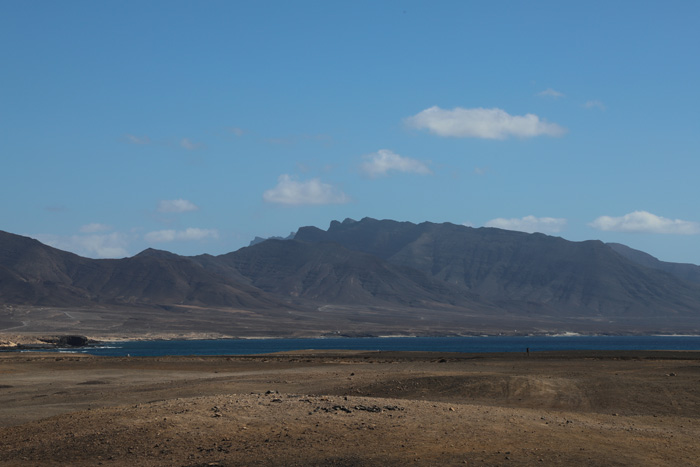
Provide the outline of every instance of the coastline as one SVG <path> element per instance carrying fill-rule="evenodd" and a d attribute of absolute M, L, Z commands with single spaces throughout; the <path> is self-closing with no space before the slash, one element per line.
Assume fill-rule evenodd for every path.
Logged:
<path fill-rule="evenodd" d="M 0 335 L 0 352 L 36 352 L 91 353 L 95 355 L 113 356 L 136 355 L 144 356 L 187 355 L 247 355 L 272 353 L 303 349 L 315 349 L 321 351 L 332 349 L 355 351 L 428 352 L 490 353 L 497 352 L 515 353 L 520 352 L 603 351 L 700 351 L 700 336 L 671 334 L 636 334 L 626 335 L 562 333 L 484 335 L 480 334 L 439 336 L 404 335 L 360 336 L 320 335 L 285 337 L 277 336 L 237 337 L 214 333 L 150 333 L 146 334 L 84 336 L 80 335 Z"/>

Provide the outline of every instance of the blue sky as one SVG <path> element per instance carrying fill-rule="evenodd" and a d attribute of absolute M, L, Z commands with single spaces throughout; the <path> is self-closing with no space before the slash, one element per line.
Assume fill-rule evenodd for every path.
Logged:
<path fill-rule="evenodd" d="M 0 229 L 36 238 L 53 246 L 94 258 L 131 256 L 150 246 L 182 254 L 221 254 L 246 246 L 254 236 L 286 235 L 305 224 L 326 228 L 333 219 L 373 217 L 416 222 L 428 221 L 538 231 L 576 241 L 591 239 L 623 243 L 668 261 L 700 263 L 700 90 L 700 1 L 659 2 L 466 2 L 354 2 L 4 1 L 0 3 L 0 198 Z"/>

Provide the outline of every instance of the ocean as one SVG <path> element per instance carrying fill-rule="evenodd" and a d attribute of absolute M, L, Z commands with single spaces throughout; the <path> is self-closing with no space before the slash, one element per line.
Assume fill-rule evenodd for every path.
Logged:
<path fill-rule="evenodd" d="M 79 349 L 56 349 L 57 352 L 74 352 L 105 356 L 160 356 L 249 355 L 309 349 L 324 350 L 334 349 L 343 350 L 420 351 L 479 353 L 498 352 L 525 352 L 527 348 L 532 352 L 574 350 L 700 350 L 700 336 L 567 336 L 496 336 L 474 337 L 406 337 L 266 339 L 173 340 L 135 341 L 112 342 Z"/>

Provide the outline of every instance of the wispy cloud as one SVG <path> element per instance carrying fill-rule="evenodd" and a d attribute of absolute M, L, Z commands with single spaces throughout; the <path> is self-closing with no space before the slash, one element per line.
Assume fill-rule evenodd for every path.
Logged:
<path fill-rule="evenodd" d="M 442 109 L 436 106 L 424 110 L 412 117 L 408 117 L 405 121 L 409 126 L 419 129 L 426 129 L 436 135 L 445 137 L 497 139 L 505 139 L 512 136 L 523 138 L 533 137 L 542 135 L 553 136 L 560 136 L 566 133 L 566 129 L 556 124 L 543 121 L 537 115 L 529 114 L 522 116 L 512 116 L 503 110 L 496 108 L 487 109 L 483 108 L 477 108 L 467 109 L 458 107 L 451 110 Z"/>
<path fill-rule="evenodd" d="M 551 88 L 549 88 L 545 90 L 538 93 L 537 95 L 541 97 L 549 97 L 554 98 L 556 99 L 565 97 L 565 94 L 562 93 Z"/>
<path fill-rule="evenodd" d="M 151 139 L 147 136 L 137 136 L 130 134 L 126 134 L 124 137 L 126 141 L 132 144 L 142 145 L 146 145 L 151 144 Z"/>
<path fill-rule="evenodd" d="M 326 146 L 333 144 L 333 137 L 326 134 L 298 134 L 296 135 L 292 135 L 280 137 L 276 137 L 268 138 L 267 140 L 270 144 L 279 145 L 294 145 L 305 141 L 320 143 Z"/>
<path fill-rule="evenodd" d="M 493 227 L 502 229 L 519 231 L 531 233 L 535 232 L 548 233 L 557 233 L 565 228 L 567 221 L 563 218 L 540 217 L 540 218 L 530 215 L 522 218 L 510 218 L 512 219 L 499 218 L 493 219 L 485 223 L 485 227 Z"/>
<path fill-rule="evenodd" d="M 263 198 L 265 202 L 292 205 L 307 205 L 340 204 L 351 201 L 349 197 L 339 189 L 330 184 L 325 183 L 317 178 L 305 181 L 298 181 L 294 179 L 289 175 L 283 174 L 278 179 L 277 185 L 273 188 L 263 193 Z"/>
<path fill-rule="evenodd" d="M 590 109 L 594 109 L 596 108 L 605 112 L 606 108 L 605 104 L 599 100 L 589 100 L 584 104 L 584 108 Z"/>
<path fill-rule="evenodd" d="M 700 223 L 676 219 L 674 220 L 655 215 L 645 211 L 635 211 L 619 217 L 600 216 L 588 225 L 592 227 L 604 231 L 628 232 L 643 233 L 670 234 L 690 235 L 700 234 Z"/>
<path fill-rule="evenodd" d="M 172 230 L 174 229 L 162 230 L 149 232 L 144 235 L 144 239 L 149 242 L 162 243 L 176 241 L 194 241 L 213 238 L 218 238 L 218 231 L 215 229 L 188 228 L 184 230 Z"/>
<path fill-rule="evenodd" d="M 416 173 L 422 175 L 429 175 L 433 173 L 426 164 L 416 159 L 401 156 L 390 150 L 383 149 L 374 153 L 364 156 L 365 162 L 362 163 L 360 167 L 365 174 L 373 178 L 386 175 L 390 172 Z"/>
<path fill-rule="evenodd" d="M 93 233 L 104 232 L 112 230 L 111 226 L 99 223 L 93 223 L 85 225 L 80 227 L 80 233 Z"/>
<path fill-rule="evenodd" d="M 204 148 L 205 146 L 203 143 L 195 142 L 188 138 L 182 138 L 180 142 L 180 146 L 185 149 L 190 150 L 196 150 Z"/>
<path fill-rule="evenodd" d="M 98 234 L 80 235 L 62 236 L 47 234 L 40 234 L 33 237 L 48 245 L 65 251 L 69 251 L 82 256 L 96 258 L 120 258 L 128 256 L 127 250 L 128 240 L 127 235 L 117 232 L 106 234 Z"/>
<path fill-rule="evenodd" d="M 228 132 L 233 134 L 236 136 L 243 136 L 246 132 L 247 131 L 243 129 L 238 127 L 228 127 L 227 130 Z"/>
<path fill-rule="evenodd" d="M 184 212 L 195 211 L 199 209 L 199 207 L 193 203 L 187 200 L 183 199 L 177 199 L 173 200 L 163 200 L 159 202 L 157 208 L 158 212 L 165 213 L 180 213 Z"/>

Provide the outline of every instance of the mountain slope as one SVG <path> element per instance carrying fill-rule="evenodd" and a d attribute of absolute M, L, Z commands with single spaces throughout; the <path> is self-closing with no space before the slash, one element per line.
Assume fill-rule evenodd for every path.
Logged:
<path fill-rule="evenodd" d="M 447 223 L 441 224 L 426 223 L 416 224 L 366 218 L 358 222 L 347 220 L 342 223 L 334 222 L 326 232 L 316 228 L 301 228 L 294 239 L 309 242 L 334 242 L 354 250 L 377 255 L 391 263 L 416 269 L 450 284 L 465 287 L 472 292 L 509 308 L 534 307 L 542 312 L 595 315 L 601 314 L 622 316 L 628 314 L 658 315 L 668 313 L 698 313 L 700 309 L 700 289 L 663 272 L 643 267 L 623 257 L 599 241 L 571 242 L 557 237 L 487 228 L 476 229 Z"/>
<path fill-rule="evenodd" d="M 0 292 L 3 302 L 16 304 L 54 306 L 82 306 L 97 303 L 123 305 L 169 305 L 180 304 L 254 308 L 268 308 L 285 307 L 282 302 L 253 287 L 228 280 L 208 271 L 192 259 L 157 250 L 147 250 L 131 258 L 108 260 L 91 260 L 44 245 L 35 240 L 0 231 Z"/>
<path fill-rule="evenodd" d="M 333 243 L 304 243 L 293 240 L 268 240 L 220 257 L 221 262 L 228 264 L 250 280 L 252 285 L 268 292 L 283 296 L 298 297 L 323 303 L 346 304 L 424 306 L 449 305 L 476 306 L 478 300 L 474 295 L 428 276 L 414 269 L 393 265 L 371 255 L 352 251 Z"/>
<path fill-rule="evenodd" d="M 197 322 L 206 322 L 206 310 L 248 310 L 246 329 L 256 329 L 263 321 L 273 328 L 281 321 L 296 327 L 340 331 L 339 324 L 363 326 L 363 332 L 375 332 L 375 324 L 385 330 L 459 332 L 477 327 L 497 332 L 502 329 L 565 330 L 648 332 L 661 329 L 677 332 L 700 328 L 700 286 L 661 269 L 671 270 L 643 255 L 597 241 L 571 242 L 557 237 L 487 228 L 476 229 L 452 224 L 398 222 L 365 218 L 360 221 L 332 222 L 328 230 L 303 226 L 290 241 L 270 239 L 224 255 L 181 256 L 150 248 L 129 259 L 93 260 L 52 248 L 28 238 L 0 231 L 0 304 L 38 306 L 129 309 L 198 310 Z M 226 314 L 225 320 L 234 327 L 242 315 Z M 181 322 L 179 311 L 166 319 Z M 22 323 L 26 319 L 12 318 L 7 322 Z"/>
<path fill-rule="evenodd" d="M 636 263 L 646 267 L 663 271 L 688 281 L 700 284 L 700 266 L 687 263 L 677 263 L 661 261 L 653 256 L 641 251 L 633 249 L 624 245 L 616 243 L 608 243 L 607 245 L 624 257 Z"/>

